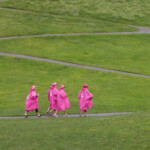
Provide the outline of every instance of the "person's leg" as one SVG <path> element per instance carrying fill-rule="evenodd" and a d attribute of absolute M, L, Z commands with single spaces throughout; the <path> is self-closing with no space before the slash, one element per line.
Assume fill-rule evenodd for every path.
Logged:
<path fill-rule="evenodd" d="M 53 108 L 52 110 L 52 115 L 56 114 L 55 113 L 55 110 Z"/>
<path fill-rule="evenodd" d="M 52 109 L 52 115 L 54 116 L 56 112 L 56 110 Z"/>
<path fill-rule="evenodd" d="M 40 117 L 40 114 L 38 109 L 35 109 L 35 113 L 36 112 L 38 117 Z"/>
<path fill-rule="evenodd" d="M 26 110 L 24 115 L 26 119 L 28 116 L 28 111 Z"/>
<path fill-rule="evenodd" d="M 37 111 L 37 116 L 40 117 L 40 113 L 38 112 Z"/>
<path fill-rule="evenodd" d="M 66 111 L 65 109 L 64 114 L 67 118 L 68 117 L 68 113 L 67 115 Z"/>
<path fill-rule="evenodd" d="M 87 111 L 85 109 L 84 113 L 85 111 L 85 118 L 87 115 Z"/>
<path fill-rule="evenodd" d="M 66 109 L 64 112 L 64 115 L 66 115 Z"/>
<path fill-rule="evenodd" d="M 52 116 L 57 117 L 58 117 L 57 113 L 58 115 L 58 110 L 55 110 L 54 115 Z"/>
<path fill-rule="evenodd" d="M 56 110 L 55 112 L 56 116 L 58 114 L 58 110 Z"/>
<path fill-rule="evenodd" d="M 49 112 L 51 108 L 49 107 L 47 111 L 47 114 Z"/>
<path fill-rule="evenodd" d="M 48 116 L 48 114 L 50 111 L 50 107 L 49 107 L 46 113 L 46 116 Z"/>
<path fill-rule="evenodd" d="M 53 116 L 53 109 L 51 107 L 49 111 L 51 116 L 52 114 Z"/>
<path fill-rule="evenodd" d="M 84 111 L 80 110 L 79 116 L 81 117 L 82 116 L 82 112 Z"/>

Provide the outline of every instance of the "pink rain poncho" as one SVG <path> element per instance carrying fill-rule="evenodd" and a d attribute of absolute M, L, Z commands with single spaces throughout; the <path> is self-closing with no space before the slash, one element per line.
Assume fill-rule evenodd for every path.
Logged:
<path fill-rule="evenodd" d="M 36 86 L 31 86 L 31 88 L 28 95 L 26 99 L 26 111 L 33 111 L 35 109 L 39 109 L 38 102 L 38 97 L 36 92 L 35 91 Z"/>
<path fill-rule="evenodd" d="M 78 99 L 79 97 L 79 102 L 80 110 L 83 111 L 87 111 L 89 107 L 90 110 L 92 107 L 92 99 L 93 95 L 89 92 L 87 88 L 81 88 L 83 89 L 79 92 Z"/>
<path fill-rule="evenodd" d="M 57 85 L 55 82 L 50 86 L 49 92 L 48 90 L 48 98 L 50 101 L 50 105 L 48 106 L 54 110 L 57 110 L 57 104 L 58 106 L 57 101 L 57 99 L 58 91 L 56 87 L 54 86 Z"/>
<path fill-rule="evenodd" d="M 49 108 L 52 108 L 53 104 L 53 100 L 52 95 L 53 86 L 50 86 L 48 92 L 48 99 L 50 102 Z"/>
<path fill-rule="evenodd" d="M 58 110 L 60 111 L 64 111 L 67 109 L 65 108 L 70 108 L 70 103 L 68 99 L 67 95 L 64 90 L 65 89 L 60 88 L 58 91 Z"/>
<path fill-rule="evenodd" d="M 53 110 L 57 110 L 58 106 L 57 108 L 58 103 L 57 105 L 58 99 L 57 100 L 58 91 L 56 87 L 53 87 L 52 94 L 52 108 Z"/>

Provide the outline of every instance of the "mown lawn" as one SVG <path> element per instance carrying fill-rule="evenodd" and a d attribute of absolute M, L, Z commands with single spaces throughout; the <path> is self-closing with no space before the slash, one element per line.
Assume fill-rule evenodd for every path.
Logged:
<path fill-rule="evenodd" d="M 38 34 L 59 33 L 68 33 L 97 32 L 104 32 L 125 31 L 132 31 L 137 29 L 122 24 L 106 21 L 87 19 L 69 17 L 54 15 L 38 13 L 30 12 L 18 11 L 10 10 L 0 9 L 0 37 L 10 36 L 21 35 L 31 35 Z"/>
<path fill-rule="evenodd" d="M 67 113 L 78 113 L 79 109 L 77 95 L 83 83 L 88 83 L 90 92 L 94 94 L 93 103 L 93 108 L 87 113 L 108 112 L 115 112 L 132 111 L 137 113 L 125 115 L 103 117 L 59 118 L 15 119 L 0 119 L 0 149 L 5 150 L 45 150 L 49 149 L 58 150 L 150 150 L 150 134 L 150 128 L 150 83 L 150 79 L 146 78 L 105 72 L 95 71 L 37 61 L 8 57 L 0 56 L 0 116 L 20 116 L 24 114 L 25 108 L 25 100 L 31 85 L 37 85 L 37 91 L 40 95 L 39 99 L 40 113 L 44 115 L 49 104 L 47 97 L 47 92 L 51 83 L 55 81 L 60 84 L 65 84 L 67 88 L 65 89 L 71 103 L 71 108 Z M 150 0 L 131 0 L 133 1 L 125 0 L 94 0 L 94 4 L 92 0 L 77 0 L 75 1 L 65 0 L 7 0 L 3 2 L 0 2 L 0 6 L 35 11 L 41 11 L 37 13 L 31 12 L 16 11 L 0 9 L 0 37 L 6 36 L 57 33 L 89 32 L 131 31 L 135 29 L 122 24 L 114 23 L 108 21 L 145 26 L 150 26 Z M 102 35 L 46 37 L 0 40 L 0 51 L 49 58 L 83 64 L 150 75 L 150 65 L 149 61 L 150 55 L 149 50 L 149 46 L 150 35 Z M 34 116 L 35 112 L 29 114 Z"/>
<path fill-rule="evenodd" d="M 105 150 L 150 150 L 150 141 L 149 143 L 150 136 L 149 131 L 150 133 L 150 113 L 134 113 L 136 114 L 125 115 L 106 117 L 69 118 L 60 118 L 30 119 L 8 119 L 4 120 L 0 119 L 0 149 L 7 150 L 39 150 L 45 150 L 49 149 L 58 150 L 100 150 L 98 149 Z"/>
<path fill-rule="evenodd" d="M 16 39 L 0 40 L 0 51 L 28 55 L 41 57 L 48 58 L 70 62 L 100 67 L 137 73 L 150 75 L 150 64 L 149 60 L 150 56 L 150 34 L 139 34 L 137 35 L 86 35 L 78 36 L 80 35 L 72 36 L 60 36 L 46 37 L 26 38 Z"/>
<path fill-rule="evenodd" d="M 94 94 L 93 102 L 94 104 L 92 110 L 89 111 L 89 113 L 98 112 L 110 112 L 133 111 L 143 111 L 149 110 L 150 102 L 150 85 L 149 87 L 150 80 L 149 78 L 137 77 L 113 73 L 101 72 L 84 69 L 79 68 L 53 64 L 30 60 L 8 57 L 0 56 L 0 112 L 0 116 L 8 116 L 23 115 L 25 108 L 25 100 L 29 90 L 30 86 L 33 84 L 38 86 L 37 91 L 40 95 L 39 100 L 40 111 L 42 115 L 46 112 L 49 103 L 47 99 L 47 92 L 49 87 L 52 82 L 58 82 L 58 84 L 65 84 L 67 88 L 66 89 L 72 107 L 68 111 L 68 113 L 78 113 L 79 109 L 77 95 L 80 90 L 83 83 L 88 83 L 90 92 Z M 34 112 L 29 114 L 36 114 Z"/>
<path fill-rule="evenodd" d="M 3 2 L 0 2 L 0 6 L 3 7 L 7 7 L 20 9 L 37 11 L 49 13 L 66 16 L 71 16 L 88 18 L 92 18 L 106 20 L 123 23 L 132 24 L 143 26 L 149 26 L 150 28 L 150 0 L 121 0 L 95 0 L 94 2 L 91 0 L 76 0 L 74 1 L 68 0 L 20 0 L 7 0 Z"/>

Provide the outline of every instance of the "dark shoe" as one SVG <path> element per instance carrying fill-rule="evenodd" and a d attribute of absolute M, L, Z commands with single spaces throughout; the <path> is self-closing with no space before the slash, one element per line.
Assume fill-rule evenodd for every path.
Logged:
<path fill-rule="evenodd" d="M 45 116 L 49 116 L 48 111 L 45 115 Z"/>
<path fill-rule="evenodd" d="M 24 115 L 24 118 L 28 118 L 28 116 L 26 115 Z"/>
<path fill-rule="evenodd" d="M 66 117 L 69 117 L 69 115 L 67 114 L 63 115 Z"/>

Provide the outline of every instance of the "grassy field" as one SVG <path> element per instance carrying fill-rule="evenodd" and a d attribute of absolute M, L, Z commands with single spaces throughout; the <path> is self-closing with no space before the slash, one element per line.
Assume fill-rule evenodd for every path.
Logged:
<path fill-rule="evenodd" d="M 141 0 L 143 1 L 137 0 L 130 0 L 132 1 L 126 0 L 95 0 L 94 2 L 91 0 L 75 0 L 77 1 L 63 0 L 33 0 L 7 0 L 5 1 L 0 3 L 1 8 L 2 7 L 7 7 L 20 9 L 36 11 L 44 12 L 54 14 L 66 16 L 71 16 L 89 18 L 93 18 L 97 19 L 108 20 L 116 22 L 139 25 L 144 26 L 149 26 L 150 28 L 150 0 Z"/>
<path fill-rule="evenodd" d="M 149 142 L 150 136 L 150 91 L 150 79 L 146 78 L 91 70 L 54 64 L 43 62 L 10 57 L 0 56 L 0 116 L 23 116 L 25 109 L 25 100 L 31 85 L 37 85 L 37 93 L 40 93 L 39 101 L 40 113 L 44 115 L 49 104 L 47 97 L 47 92 L 49 87 L 52 82 L 56 82 L 59 84 L 65 84 L 67 88 L 65 90 L 71 103 L 71 107 L 67 113 L 79 113 L 79 108 L 77 95 L 84 83 L 89 84 L 89 91 L 94 95 L 93 102 L 93 108 L 87 113 L 114 112 L 132 111 L 136 113 L 125 115 L 101 117 L 63 118 L 13 119 L 0 119 L 0 149 L 5 150 L 48 150 L 46 149 L 60 150 L 149 150 L 150 146 Z M 0 9 L 0 37 L 20 35 L 27 35 L 57 33 L 93 32 L 135 31 L 136 29 L 123 24 L 131 24 L 150 27 L 150 0 L 94 0 L 78 0 L 74 1 L 68 0 L 6 0 L 0 3 L 0 7 L 21 9 L 27 11 Z M 150 75 L 150 68 L 149 57 L 150 59 L 149 47 L 150 35 L 99 35 L 46 37 L 0 40 L 0 51 L 42 57 L 95 66 L 138 73 Z M 35 112 L 31 112 L 30 115 L 35 115 Z"/>
<path fill-rule="evenodd" d="M 92 35 L 72 36 L 44 37 L 28 38 L 14 39 L 4 40 L 0 40 L 0 51 L 13 53 L 29 55 L 60 60 L 82 64 L 107 68 L 124 71 L 150 75 L 150 64 L 149 60 L 150 56 L 150 48 L 149 50 L 150 45 L 149 40 L 150 42 L 150 35 L 141 34 L 143 35 Z"/>
<path fill-rule="evenodd" d="M 0 149 L 7 150 L 21 150 L 19 149 L 26 150 L 45 150 L 49 149 L 58 150 L 100 150 L 98 149 L 105 150 L 150 150 L 149 138 L 150 140 L 150 113 L 138 113 L 136 114 L 125 115 L 107 117 L 103 117 L 71 118 L 60 118 L 56 119 L 54 118 L 48 119 L 50 118 L 40 119 L 16 119 L 0 120 L 0 141 L 1 139 Z"/>
<path fill-rule="evenodd" d="M 21 35 L 32 35 L 37 34 L 58 33 L 74 33 L 79 32 L 77 33 L 88 32 L 104 32 L 125 31 L 133 31 L 137 29 L 130 27 L 129 27 L 125 25 L 117 23 L 115 23 L 107 21 L 95 20 L 89 19 L 60 16 L 55 15 L 45 14 L 30 12 L 16 11 L 10 10 L 0 9 L 0 37 L 10 36 Z"/>
<path fill-rule="evenodd" d="M 93 109 L 88 112 L 110 112 L 133 111 L 145 111 L 149 110 L 150 103 L 149 98 L 150 100 L 150 87 L 149 85 L 150 79 L 139 77 L 130 76 L 112 73 L 101 72 L 78 68 L 41 62 L 23 59 L 7 57 L 0 56 L 0 84 L 1 82 L 0 91 L 0 112 L 1 116 L 6 116 L 23 115 L 25 108 L 25 100 L 31 85 L 34 84 L 38 86 L 37 91 L 40 95 L 39 105 L 41 114 L 45 114 L 49 103 L 47 99 L 47 92 L 49 87 L 51 83 L 55 81 L 61 84 L 65 84 L 67 88 L 66 89 L 72 107 L 68 111 L 68 113 L 78 113 L 79 109 L 77 95 L 80 90 L 83 83 L 88 83 L 90 92 L 94 94 L 93 100 L 94 104 Z M 35 114 L 34 112 L 29 114 Z"/>

